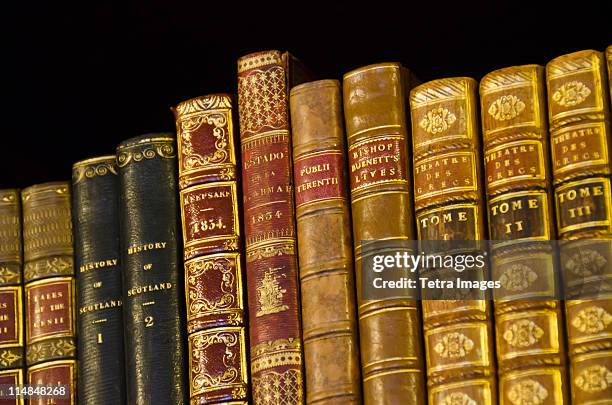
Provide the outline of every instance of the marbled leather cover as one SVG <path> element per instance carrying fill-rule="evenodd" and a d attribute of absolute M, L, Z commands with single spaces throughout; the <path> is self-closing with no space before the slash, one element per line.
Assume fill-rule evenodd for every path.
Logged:
<path fill-rule="evenodd" d="M 361 288 L 361 267 L 364 260 L 364 242 L 380 241 L 380 248 L 393 249 L 398 242 L 415 239 L 411 176 L 408 149 L 409 124 L 407 106 L 408 91 L 414 82 L 407 70 L 397 63 L 381 63 L 360 68 L 345 74 L 343 78 L 343 99 L 349 161 L 349 174 L 355 265 L 356 272 L 363 389 L 364 404 L 387 404 L 392 405 L 402 403 L 425 404 L 422 340 L 422 332 L 418 302 L 412 299 L 363 300 Z M 369 160 L 379 162 L 369 166 Z"/>
<path fill-rule="evenodd" d="M 224 94 L 215 94 L 195 98 L 179 103 L 174 110 L 178 141 L 179 183 L 185 264 L 185 292 L 187 311 L 187 326 L 189 350 L 189 383 L 191 404 L 226 403 L 230 400 L 232 404 L 248 403 L 249 393 L 244 287 L 243 260 L 238 196 L 236 144 L 231 96 Z"/>
<path fill-rule="evenodd" d="M 361 404 L 361 386 L 352 246 L 350 208 L 348 194 L 347 160 L 342 110 L 342 98 L 339 81 L 333 80 L 322 80 L 303 84 L 292 89 L 290 95 L 290 106 L 293 137 L 293 149 L 300 280 L 306 379 L 306 399 L 308 404 Z"/>

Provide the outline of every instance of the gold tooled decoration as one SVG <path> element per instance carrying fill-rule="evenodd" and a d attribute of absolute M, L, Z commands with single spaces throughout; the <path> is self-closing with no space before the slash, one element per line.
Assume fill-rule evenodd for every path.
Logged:
<path fill-rule="evenodd" d="M 440 107 L 431 110 L 427 112 L 426 117 L 421 120 L 419 124 L 425 131 L 431 134 L 435 134 L 440 133 L 447 131 L 450 127 L 456 120 L 456 116 L 452 112 L 445 108 Z"/>
<path fill-rule="evenodd" d="M 192 357 L 192 368 L 191 372 L 194 377 L 191 382 L 191 388 L 194 394 L 217 390 L 224 387 L 232 386 L 234 383 L 245 384 L 241 379 L 240 336 L 236 333 L 228 331 L 223 331 L 215 332 L 205 331 L 190 336 L 190 346 Z M 213 375 L 205 367 L 211 359 L 207 357 L 206 349 L 214 345 L 222 345 L 224 348 L 222 361 L 224 366 L 223 373 L 219 375 Z M 230 350 L 236 346 L 239 350 Z"/>
<path fill-rule="evenodd" d="M 146 159 L 152 159 L 158 157 L 170 159 L 176 157 L 176 152 L 172 138 L 160 138 L 158 139 L 151 139 L 146 142 L 144 140 L 135 145 L 126 146 L 118 150 L 117 161 L 118 166 L 122 168 L 133 162 L 139 162 Z"/>
<path fill-rule="evenodd" d="M 234 307 L 236 303 L 235 278 L 231 265 L 232 261 L 226 258 L 213 258 L 206 260 L 197 260 L 187 264 L 187 275 L 189 299 L 189 312 L 191 317 L 195 317 L 202 313 L 209 313 Z M 221 273 L 221 284 L 219 290 L 222 294 L 217 300 L 211 300 L 201 294 L 205 292 L 198 289 L 198 278 L 210 271 L 215 271 Z"/>
<path fill-rule="evenodd" d="M 612 322 L 612 315 L 602 308 L 597 306 L 591 306 L 584 309 L 580 310 L 572 320 L 572 326 L 573 326 L 583 333 L 587 333 L 591 334 L 600 332 L 607 328 Z"/>
<path fill-rule="evenodd" d="M 28 365 L 29 365 L 43 361 L 68 357 L 76 357 L 76 345 L 73 338 L 57 338 L 59 339 L 48 340 L 32 343 L 28 343 L 26 350 L 26 360 Z"/>
<path fill-rule="evenodd" d="M 586 392 L 593 393 L 600 392 L 605 390 L 612 386 L 612 372 L 605 367 L 600 365 L 594 365 L 588 367 L 578 374 L 574 380 L 575 385 L 582 390 Z"/>
<path fill-rule="evenodd" d="M 115 156 L 104 156 L 106 157 L 95 158 L 75 163 L 72 172 L 72 179 L 74 185 L 86 179 L 91 179 L 97 176 L 101 177 L 109 174 L 118 175 L 116 160 Z"/>
<path fill-rule="evenodd" d="M 292 255 L 295 251 L 293 243 L 289 243 L 278 245 L 278 244 L 247 250 L 246 262 L 250 262 L 266 258 L 283 255 Z"/>
<path fill-rule="evenodd" d="M 552 99 L 561 106 L 566 107 L 572 107 L 581 104 L 591 93 L 591 91 L 587 85 L 579 81 L 575 81 L 566 82 L 553 93 Z"/>
<path fill-rule="evenodd" d="M 454 392 L 444 397 L 442 401 L 442 405 L 477 405 L 476 401 L 475 401 L 470 397 L 466 394 L 461 392 Z"/>
<path fill-rule="evenodd" d="M 53 275 L 73 275 L 73 258 L 69 256 L 55 256 L 57 257 L 47 258 L 25 263 L 24 270 L 24 276 L 26 280 L 30 281 L 44 276 Z"/>
<path fill-rule="evenodd" d="M 542 405 L 548 396 L 548 391 L 538 382 L 531 379 L 526 380 L 523 380 L 512 386 L 508 392 L 508 397 L 511 403 L 515 405 Z"/>
<path fill-rule="evenodd" d="M 294 369 L 289 369 L 282 373 L 274 372 L 271 371 L 264 374 L 260 377 L 253 377 L 253 398 L 255 404 L 262 405 L 294 405 L 303 403 L 302 376 L 300 370 Z"/>
<path fill-rule="evenodd" d="M 456 359 L 465 357 L 474 347 L 474 343 L 470 338 L 459 332 L 454 332 L 443 335 L 441 342 L 439 342 L 435 345 L 434 349 L 441 357 L 445 358 Z"/>
<path fill-rule="evenodd" d="M 0 353 L 0 365 L 6 368 L 13 366 L 13 364 L 18 362 L 22 359 L 21 350 L 20 348 L 10 348 L 8 349 L 3 349 Z"/>
<path fill-rule="evenodd" d="M 259 131 L 265 127 L 270 130 L 279 129 L 285 129 L 288 124 L 288 120 L 286 107 L 287 89 L 285 75 L 285 69 L 280 66 L 274 66 L 265 70 L 253 70 L 249 72 L 247 76 L 239 76 L 238 88 L 239 98 L 239 114 L 241 133 L 249 132 L 254 133 Z"/>
<path fill-rule="evenodd" d="M 529 267 L 519 263 L 511 266 L 502 273 L 499 280 L 501 285 L 508 291 L 521 291 L 526 289 L 536 281 L 538 277 L 536 273 Z"/>
<path fill-rule="evenodd" d="M 218 94 L 213 94 L 204 96 L 203 96 L 184 101 L 177 105 L 176 111 L 180 119 L 181 118 L 187 115 L 199 113 L 214 109 L 232 109 L 231 100 L 229 96 Z"/>
<path fill-rule="evenodd" d="M 487 112 L 495 119 L 499 121 L 504 121 L 512 119 L 517 117 L 525 109 L 526 105 L 521 99 L 514 95 L 503 95 L 492 102 Z"/>
<path fill-rule="evenodd" d="M 21 279 L 21 274 L 19 270 L 19 266 L 0 265 L 0 284 L 15 284 L 20 283 Z"/>
<path fill-rule="evenodd" d="M 259 282 L 257 288 L 257 298 L 259 306 L 255 316 L 258 317 L 270 314 L 282 312 L 290 308 L 281 302 L 287 290 L 281 287 L 275 272 L 282 268 L 270 268 L 264 272 L 264 277 Z"/>
<path fill-rule="evenodd" d="M 211 164 L 219 164 L 224 163 L 228 160 L 229 156 L 227 148 L 229 139 L 228 134 L 228 125 L 229 111 L 224 112 L 220 112 L 200 113 L 199 115 L 184 117 L 180 117 L 177 122 L 178 126 L 178 135 L 181 141 L 181 163 L 185 170 L 193 170 L 205 167 Z M 212 155 L 205 156 L 195 153 L 192 144 L 192 133 L 198 129 L 204 123 L 214 126 L 213 131 L 213 135 L 215 139 L 215 150 Z"/>
<path fill-rule="evenodd" d="M 601 274 L 606 267 L 607 261 L 605 257 L 595 250 L 587 249 L 574 253 L 565 263 L 565 268 L 580 277 L 586 277 Z"/>
<path fill-rule="evenodd" d="M 528 347 L 537 343 L 544 334 L 544 331 L 536 324 L 532 320 L 523 319 L 511 324 L 503 333 L 503 337 L 509 345 L 516 347 Z"/>

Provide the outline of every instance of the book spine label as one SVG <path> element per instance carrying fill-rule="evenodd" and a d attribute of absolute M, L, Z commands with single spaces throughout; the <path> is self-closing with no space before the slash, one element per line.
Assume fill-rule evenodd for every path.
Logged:
<path fill-rule="evenodd" d="M 415 205 L 420 240 L 480 240 L 486 238 L 483 204 L 484 198 L 480 192 L 481 176 L 476 84 L 473 79 L 460 77 L 430 81 L 414 88 L 409 96 L 412 122 L 415 187 Z M 431 297 L 430 290 L 422 290 L 423 326 L 425 333 L 429 403 L 453 402 L 456 397 L 468 402 L 488 404 L 497 403 L 492 319 L 489 301 L 483 296 L 479 299 L 450 301 Z M 452 270 L 433 269 L 422 271 L 419 276 L 454 280 L 462 274 Z M 474 269 L 465 278 L 478 281 L 488 280 L 488 268 Z M 457 287 L 449 293 L 458 293 Z M 449 249 L 446 254 L 455 252 Z"/>
<path fill-rule="evenodd" d="M 21 375 L 23 380 L 23 372 L 21 368 L 25 366 L 23 310 L 22 255 L 21 197 L 18 190 L 0 190 L 0 370 L 8 370 L 6 376 Z"/>
<path fill-rule="evenodd" d="M 178 136 L 179 181 L 185 264 L 185 294 L 187 306 L 187 325 L 189 352 L 189 382 L 191 403 L 218 403 L 247 404 L 249 399 L 249 387 L 246 339 L 243 260 L 239 212 L 236 151 L 232 115 L 233 109 L 230 95 L 216 94 L 196 98 L 182 102 L 174 109 Z"/>
<path fill-rule="evenodd" d="M 334 80 L 324 80 L 303 84 L 291 89 L 290 104 L 293 138 L 294 169 L 301 293 L 306 379 L 306 399 L 308 403 L 330 402 L 350 404 L 361 404 L 361 389 L 353 267 L 350 213 L 346 173 L 346 158 L 342 110 L 342 99 L 339 82 Z"/>
<path fill-rule="evenodd" d="M 288 108 L 287 60 L 278 51 L 268 51 L 244 56 L 238 60 L 238 93 L 242 166 L 246 252 L 246 270 L 248 275 L 249 317 L 253 398 L 254 404 L 270 404 L 280 402 L 298 404 L 304 402 L 301 333 L 294 207 L 292 166 Z"/>
<path fill-rule="evenodd" d="M 127 402 L 131 404 L 183 404 L 187 402 L 186 369 L 186 352 L 184 318 L 181 311 L 183 300 L 183 279 L 179 270 L 181 262 L 178 237 L 180 233 L 178 193 L 176 177 L 176 157 L 175 138 L 170 134 L 148 134 L 125 141 L 117 147 L 120 191 L 119 205 L 121 246 L 121 260 L 124 271 L 123 282 L 123 293 L 127 395 Z"/>
<path fill-rule="evenodd" d="M 484 136 L 485 175 L 488 200 L 489 231 L 493 245 L 492 266 L 493 280 L 500 280 L 501 288 L 495 291 L 496 339 L 500 393 L 500 403 L 512 402 L 521 390 L 532 387 L 535 396 L 543 404 L 562 404 L 569 403 L 562 307 L 557 295 L 559 281 L 559 266 L 549 241 L 556 238 L 552 212 L 551 172 L 549 158 L 549 145 L 543 68 L 535 64 L 501 69 L 490 73 L 483 78 L 480 85 L 482 124 Z"/>
<path fill-rule="evenodd" d="M 28 399 L 28 405 L 47 405 L 51 403 L 59 405 L 70 405 L 77 404 L 76 390 L 77 378 L 77 360 L 57 360 L 36 365 L 28 368 L 28 384 L 32 385 L 51 386 L 57 386 L 58 389 L 57 394 L 52 397 L 40 395 L 41 396 L 33 396 Z"/>
<path fill-rule="evenodd" d="M 611 172 L 612 174 L 610 117 L 608 87 L 604 55 L 597 51 L 587 50 L 557 57 L 546 65 L 546 75 L 555 204 L 557 209 L 556 224 L 560 242 L 560 263 L 564 281 L 566 324 L 570 362 L 571 403 L 593 403 L 604 402 L 612 396 L 612 385 L 600 385 L 601 377 L 612 371 L 612 323 L 604 320 L 612 317 L 612 294 L 603 287 L 611 274 L 609 263 L 612 258 Z"/>
<path fill-rule="evenodd" d="M 73 221 L 75 245 L 75 261 L 78 311 L 77 316 L 78 348 L 79 357 L 78 368 L 78 390 L 80 400 L 91 404 L 120 403 L 125 402 L 125 387 L 122 304 L 122 276 L 120 258 L 119 220 L 118 201 L 119 197 L 118 170 L 116 163 L 116 156 L 112 155 L 87 160 L 76 163 L 73 167 L 72 193 L 73 197 Z"/>
<path fill-rule="evenodd" d="M 347 136 L 355 266 L 355 271 L 358 276 L 362 273 L 362 264 L 368 260 L 370 253 L 363 250 L 362 243 L 374 241 L 380 249 L 393 249 L 404 241 L 414 239 L 414 218 L 407 147 L 408 128 L 406 107 L 410 73 L 397 63 L 386 63 L 362 67 L 343 76 L 343 101 Z M 413 299 L 394 299 L 366 300 L 358 294 L 358 308 L 364 404 L 397 403 L 425 404 L 421 326 L 417 302 Z M 361 280 L 357 277 L 357 292 L 362 291 Z"/>
<path fill-rule="evenodd" d="M 71 377 L 58 379 L 51 373 L 44 372 L 37 374 L 35 370 L 53 369 L 56 364 L 71 364 L 76 367 L 76 312 L 70 187 L 68 182 L 56 182 L 32 186 L 22 191 L 24 250 L 25 265 L 24 269 L 26 322 L 26 361 L 28 366 L 27 384 L 56 384 L 59 380 L 69 386 L 70 394 L 64 404 L 76 404 L 76 369 L 72 372 Z"/>

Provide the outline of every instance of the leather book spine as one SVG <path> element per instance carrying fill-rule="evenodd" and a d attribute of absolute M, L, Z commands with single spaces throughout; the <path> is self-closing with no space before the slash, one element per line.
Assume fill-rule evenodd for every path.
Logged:
<path fill-rule="evenodd" d="M 352 247 L 351 224 L 346 169 L 347 165 L 345 145 L 340 84 L 337 80 L 322 80 L 303 84 L 293 88 L 290 93 L 290 105 L 293 142 L 294 175 L 298 245 L 306 383 L 306 399 L 308 404 L 361 404 L 361 385 Z"/>
<path fill-rule="evenodd" d="M 120 257 L 119 221 L 118 201 L 119 197 L 118 172 L 115 155 L 94 158 L 74 163 L 72 171 L 72 199 L 77 300 L 78 370 L 78 389 L 80 401 L 91 405 L 117 403 L 125 403 L 124 338 L 122 308 L 122 275 Z"/>
<path fill-rule="evenodd" d="M 56 385 L 60 383 L 68 388 L 69 395 L 62 399 L 57 399 L 58 404 L 76 404 L 76 309 L 70 184 L 66 182 L 52 182 L 32 186 L 22 191 L 24 264 L 26 323 L 26 362 L 28 366 L 26 384 Z M 28 399 L 30 405 L 46 404 L 47 398 L 40 396 Z"/>
<path fill-rule="evenodd" d="M 214 94 L 191 99 L 178 104 L 174 110 L 176 121 L 178 149 L 179 186 L 185 265 L 185 292 L 187 315 L 190 401 L 192 405 L 221 403 L 248 404 L 249 388 L 246 332 L 246 317 L 241 230 L 239 211 L 236 143 L 233 120 L 233 108 L 231 96 L 224 94 Z"/>
<path fill-rule="evenodd" d="M 410 94 L 410 104 L 413 138 L 414 174 L 414 194 L 418 239 L 425 241 L 436 240 L 477 241 L 486 239 L 486 224 L 483 209 L 482 177 L 478 112 L 477 83 L 472 78 L 459 77 L 431 81 L 414 88 Z M 458 299 L 459 286 L 455 286 L 451 300 L 430 299 L 426 290 L 422 292 L 423 323 L 427 369 L 428 398 L 430 403 L 450 403 L 456 400 L 481 404 L 495 404 L 497 395 L 491 305 L 485 296 L 475 299 Z M 454 280 L 460 275 L 453 269 L 426 269 L 418 276 Z M 489 280 L 486 268 L 469 270 L 469 279 L 478 281 Z M 454 253 L 453 246 L 447 253 Z"/>
<path fill-rule="evenodd" d="M 14 385 L 23 384 L 25 361 L 24 344 L 23 284 L 22 271 L 23 262 L 22 251 L 22 229 L 21 200 L 19 190 L 11 189 L 0 190 L 0 384 Z M 13 401 L 6 400 L 6 404 L 17 405 L 23 404 L 23 398 L 17 398 Z"/>
<path fill-rule="evenodd" d="M 612 201 L 610 175 L 612 171 L 610 119 L 608 85 L 604 55 L 599 51 L 587 50 L 556 57 L 546 65 L 547 99 L 557 232 L 560 240 L 560 262 L 564 285 L 570 371 L 571 403 L 576 404 L 606 403 L 612 396 L 612 384 L 608 383 L 612 374 L 612 289 L 609 284 L 612 273 Z"/>
<path fill-rule="evenodd" d="M 124 341 L 126 357 L 126 394 L 128 403 L 142 405 L 154 404 L 166 405 L 187 403 L 185 330 L 183 310 L 183 285 L 181 257 L 178 193 L 176 174 L 177 169 L 175 139 L 173 134 L 147 134 L 126 140 L 117 147 L 117 161 L 119 169 L 119 206 L 121 255 L 123 274 Z"/>
<path fill-rule="evenodd" d="M 414 239 L 414 220 L 408 147 L 409 123 L 406 109 L 408 92 L 411 84 L 408 71 L 397 63 L 381 63 L 360 68 L 345 74 L 343 78 L 343 99 L 348 149 L 349 176 L 358 307 L 364 404 L 396 404 L 400 403 L 425 404 L 421 325 L 417 301 L 411 298 L 363 299 L 361 280 L 362 265 L 369 257 L 371 250 L 363 250 L 364 245 L 376 244 L 381 251 L 394 249 L 397 245 Z"/>
<path fill-rule="evenodd" d="M 300 404 L 304 402 L 303 371 L 298 274 L 294 212 L 293 179 L 288 104 L 289 84 L 287 78 L 289 56 L 276 51 L 265 51 L 244 56 L 238 60 L 238 98 L 243 184 L 247 286 L 249 301 L 249 320 L 252 390 L 253 402 L 258 405 L 267 404 Z"/>
<path fill-rule="evenodd" d="M 501 288 L 495 291 L 495 318 L 500 400 L 500 404 L 511 404 L 524 393 L 532 392 L 525 400 L 546 405 L 569 404 L 564 321 L 561 303 L 557 294 L 559 290 L 559 264 L 548 241 L 556 239 L 551 183 L 548 130 L 546 111 L 544 68 L 537 65 L 525 65 L 500 69 L 487 74 L 480 82 L 480 93 L 486 192 L 488 197 L 489 233 L 493 250 L 492 266 L 493 280 L 500 280 Z"/>

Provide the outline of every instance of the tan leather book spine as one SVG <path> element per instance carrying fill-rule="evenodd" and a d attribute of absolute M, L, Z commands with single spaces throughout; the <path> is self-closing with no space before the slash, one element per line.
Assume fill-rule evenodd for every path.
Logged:
<path fill-rule="evenodd" d="M 544 68 L 537 65 L 523 65 L 496 70 L 483 77 L 480 84 L 481 118 L 483 133 L 484 173 L 488 203 L 489 233 L 493 251 L 492 267 L 493 279 L 501 281 L 501 288 L 495 291 L 495 318 L 500 404 L 512 404 L 530 392 L 523 400 L 549 405 L 569 404 L 566 365 L 566 351 L 562 305 L 557 296 L 560 280 L 559 264 L 548 241 L 556 239 L 551 183 L 548 130 L 546 111 Z"/>
<path fill-rule="evenodd" d="M 25 364 L 24 341 L 23 286 L 22 268 L 23 264 L 22 249 L 22 220 L 20 191 L 13 189 L 0 190 L 0 385 L 18 385 L 24 383 L 24 368 Z M 13 400 L 5 399 L 6 405 L 23 405 L 24 401 L 22 396 Z"/>
<path fill-rule="evenodd" d="M 310 404 L 361 404 L 361 387 L 351 230 L 351 224 L 346 171 L 347 166 L 342 109 L 342 98 L 339 81 L 333 80 L 321 80 L 300 85 L 291 89 L 290 98 L 294 167 L 294 175 L 302 312 L 302 319 L 306 380 L 306 401 Z"/>
<path fill-rule="evenodd" d="M 244 56 L 238 60 L 238 98 L 242 168 L 243 204 L 246 256 L 247 290 L 249 301 L 249 320 L 252 390 L 253 401 L 256 405 L 269 404 L 300 404 L 304 401 L 302 341 L 293 185 L 290 122 L 288 107 L 290 56 L 276 51 L 265 51 Z"/>
<path fill-rule="evenodd" d="M 560 258 L 565 289 L 571 396 L 573 404 L 601 404 L 609 402 L 612 395 L 612 297 L 610 285 L 612 274 L 612 204 L 610 177 L 612 166 L 610 152 L 611 142 L 608 85 L 604 56 L 601 52 L 588 50 L 561 56 L 550 61 L 546 67 L 547 95 L 557 232 L 560 240 Z"/>
<path fill-rule="evenodd" d="M 477 84 L 474 79 L 459 77 L 431 81 L 414 88 L 410 94 L 410 106 L 413 132 L 414 190 L 418 236 L 419 240 L 484 240 L 486 236 L 480 160 L 480 140 L 478 118 Z M 484 404 L 496 404 L 496 384 L 491 305 L 487 299 L 471 300 L 428 299 L 426 294 L 422 300 L 429 403 L 450 403 L 460 398 L 465 402 Z M 469 270 L 475 280 L 487 280 L 486 268 L 481 271 Z M 434 268 L 431 278 L 438 278 L 444 271 Z M 459 275 L 452 269 L 447 273 L 450 279 Z M 427 272 L 418 276 L 428 277 Z"/>
<path fill-rule="evenodd" d="M 421 329 L 419 309 L 416 300 L 399 298 L 374 300 L 363 300 L 361 278 L 362 264 L 365 260 L 362 243 L 378 241 L 392 249 L 395 244 L 415 239 L 411 181 L 408 148 L 409 123 L 406 109 L 408 92 L 411 85 L 410 73 L 397 63 L 381 63 L 360 68 L 345 74 L 343 78 L 343 97 L 349 159 L 349 172 L 355 265 L 356 274 L 364 404 L 425 404 Z"/>
<path fill-rule="evenodd" d="M 184 247 L 185 271 L 185 290 L 189 355 L 189 378 L 190 400 L 191 405 L 220 403 L 247 404 L 249 395 L 248 367 L 246 333 L 245 285 L 239 213 L 236 141 L 233 119 L 233 109 L 231 97 L 225 94 L 214 94 L 183 101 L 174 108 L 177 131 L 180 203 Z"/>
<path fill-rule="evenodd" d="M 64 404 L 76 404 L 76 345 L 75 288 L 70 186 L 68 182 L 52 182 L 32 186 L 23 190 L 21 194 L 23 211 L 24 270 L 26 321 L 26 340 L 27 384 L 55 384 L 60 383 L 67 386 L 69 391 L 64 400 Z M 30 404 L 46 404 L 48 399 L 43 396 L 28 399 Z"/>

